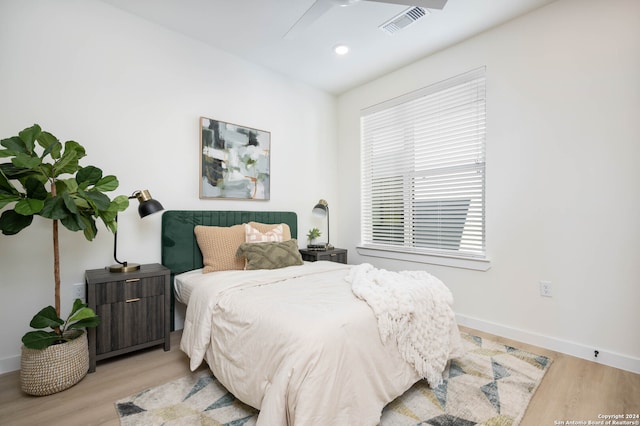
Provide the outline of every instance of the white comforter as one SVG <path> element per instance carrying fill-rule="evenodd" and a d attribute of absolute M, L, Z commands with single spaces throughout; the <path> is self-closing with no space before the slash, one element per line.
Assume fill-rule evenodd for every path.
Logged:
<path fill-rule="evenodd" d="M 200 275 L 184 303 L 188 303 L 181 348 L 190 358 L 190 366 L 193 371 L 205 360 L 218 380 L 239 399 L 260 410 L 257 425 L 377 425 L 382 408 L 421 378 L 415 369 L 402 359 L 395 341 L 382 342 L 373 311 L 365 302 L 355 297 L 345 279 L 351 266 L 329 262 L 315 262 L 271 271 L 226 271 Z"/>

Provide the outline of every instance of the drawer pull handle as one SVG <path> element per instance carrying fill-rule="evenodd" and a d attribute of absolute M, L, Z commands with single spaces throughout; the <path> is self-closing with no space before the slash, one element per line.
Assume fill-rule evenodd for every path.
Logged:
<path fill-rule="evenodd" d="M 136 302 L 140 300 L 140 298 L 131 298 L 133 299 L 128 299 L 124 302 L 129 303 Z"/>
<path fill-rule="evenodd" d="M 330 254 L 331 257 L 334 257 L 338 255 L 335 253 Z"/>
<path fill-rule="evenodd" d="M 124 281 L 127 283 L 131 283 L 140 281 L 140 278 L 135 278 L 133 279 L 128 279 Z"/>

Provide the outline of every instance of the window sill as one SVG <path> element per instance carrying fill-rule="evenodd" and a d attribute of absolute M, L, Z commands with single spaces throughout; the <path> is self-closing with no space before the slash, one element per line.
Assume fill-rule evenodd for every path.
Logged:
<path fill-rule="evenodd" d="M 487 271 L 491 266 L 491 262 L 487 259 L 459 257 L 429 254 L 420 253 L 368 246 L 359 246 L 355 248 L 359 255 L 405 261 L 438 265 L 466 269 L 481 271 Z"/>

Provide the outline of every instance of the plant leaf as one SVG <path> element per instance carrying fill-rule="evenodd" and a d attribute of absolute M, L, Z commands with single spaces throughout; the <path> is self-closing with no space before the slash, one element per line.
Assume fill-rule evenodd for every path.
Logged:
<path fill-rule="evenodd" d="M 79 186 L 85 189 L 90 185 L 94 185 L 99 182 L 102 177 L 102 170 L 96 167 L 92 166 L 88 166 L 80 169 L 76 175 L 76 180 Z"/>
<path fill-rule="evenodd" d="M 60 219 L 60 223 L 67 229 L 74 232 L 84 229 L 84 225 L 79 214 L 70 213 L 64 218 Z"/>
<path fill-rule="evenodd" d="M 65 207 L 63 198 L 59 196 L 48 198 L 45 202 L 43 208 L 40 212 L 40 215 L 47 218 L 55 220 L 58 219 L 58 220 L 66 218 L 69 214 Z"/>
<path fill-rule="evenodd" d="M 5 173 L 5 167 L 3 166 L 7 166 L 10 164 L 5 163 L 0 165 L 0 189 L 4 189 L 6 191 L 13 193 L 18 194 L 17 190 L 14 186 L 9 180 L 9 178 Z"/>
<path fill-rule="evenodd" d="M 5 210 L 0 216 L 0 229 L 4 235 L 14 235 L 31 224 L 33 220 L 33 216 L 27 216 L 16 213 L 14 210 Z"/>
<path fill-rule="evenodd" d="M 16 213 L 26 216 L 37 214 L 41 211 L 44 205 L 44 201 L 36 199 L 27 198 L 21 200 L 15 205 L 14 209 Z"/>
<path fill-rule="evenodd" d="M 12 158 L 12 163 L 17 167 L 22 168 L 33 169 L 40 165 L 43 161 L 38 157 L 23 153 L 17 153 L 13 159 Z"/>
<path fill-rule="evenodd" d="M 48 192 L 43 183 L 38 179 L 32 176 L 31 176 L 26 179 L 25 183 L 25 187 L 26 191 L 28 197 L 41 200 L 45 200 L 48 196 Z"/>
<path fill-rule="evenodd" d="M 108 210 L 110 206 L 111 202 L 108 196 L 98 191 L 94 190 L 84 192 L 85 197 L 89 202 L 95 206 L 95 212 L 97 216 L 101 210 Z"/>
<path fill-rule="evenodd" d="M 69 193 L 65 191 L 66 192 L 62 192 L 62 198 L 67 209 L 73 214 L 78 214 L 79 212 L 78 207 L 75 202 L 69 194 Z"/>
<path fill-rule="evenodd" d="M 72 198 L 78 209 L 93 209 L 93 207 L 83 198 L 77 194 L 73 194 Z"/>
<path fill-rule="evenodd" d="M 59 160 L 56 162 L 55 167 L 54 178 L 62 174 L 71 174 L 76 173 L 79 169 L 79 159 L 86 155 L 84 148 L 74 141 L 67 141 L 64 146 L 64 150 Z"/>
<path fill-rule="evenodd" d="M 26 169 L 17 167 L 12 164 L 14 163 L 0 163 L 0 169 L 4 175 L 8 179 L 19 179 L 33 173 L 33 171 Z"/>
<path fill-rule="evenodd" d="M 80 298 L 76 298 L 73 303 L 71 313 L 70 312 L 70 317 L 74 315 L 75 313 L 83 308 L 88 306 L 88 304 L 83 303 L 81 299 Z"/>
<path fill-rule="evenodd" d="M 63 325 L 64 321 L 58 317 L 55 309 L 51 306 L 47 306 L 38 312 L 32 319 L 30 323 L 30 327 L 37 329 L 51 328 L 55 328 Z"/>
<path fill-rule="evenodd" d="M 103 218 L 103 221 L 105 225 L 111 232 L 115 234 L 117 231 L 117 221 L 113 220 L 109 221 L 105 221 Z"/>
<path fill-rule="evenodd" d="M 118 212 L 117 211 L 113 206 L 110 206 L 108 210 L 102 211 L 100 212 L 99 216 L 105 224 L 107 224 L 111 222 L 115 222 L 117 217 Z"/>
<path fill-rule="evenodd" d="M 21 131 L 18 135 L 23 142 L 27 151 L 26 152 L 30 154 L 34 152 L 35 144 L 36 139 L 40 134 L 42 130 L 38 124 L 34 124 L 33 126 L 25 129 Z"/>
<path fill-rule="evenodd" d="M 112 232 L 116 232 L 117 226 L 116 220 L 119 211 L 123 211 L 127 208 L 129 204 L 129 199 L 125 196 L 117 196 L 110 204 L 108 209 L 100 212 L 99 216 L 105 224 Z"/>
<path fill-rule="evenodd" d="M 53 165 L 49 163 L 43 163 L 40 167 L 41 172 L 41 176 L 45 177 L 42 179 L 43 183 L 44 183 L 53 177 Z"/>
<path fill-rule="evenodd" d="M 74 309 L 67 321 L 68 324 L 74 323 L 74 322 L 87 319 L 96 317 L 95 312 L 85 304 L 80 303 L 80 307 L 78 309 Z M 76 299 L 76 303 L 80 301 L 79 299 Z"/>
<path fill-rule="evenodd" d="M 25 144 L 20 137 L 16 136 L 1 140 L 0 143 L 3 146 L 13 153 L 13 155 L 19 153 L 23 153 L 27 154 L 28 152 L 27 148 Z"/>
<path fill-rule="evenodd" d="M 71 192 L 69 193 L 74 193 L 78 191 L 78 186 L 77 181 L 73 178 L 68 178 L 70 179 L 58 180 L 57 183 L 60 184 L 64 184 L 66 187 L 66 191 Z"/>
<path fill-rule="evenodd" d="M 115 190 L 120 185 L 116 177 L 112 175 L 110 175 L 102 178 L 96 183 L 94 189 L 103 192 L 107 192 Z"/>
<path fill-rule="evenodd" d="M 100 323 L 100 317 L 96 316 L 91 316 L 93 317 L 87 317 L 72 323 L 68 324 L 67 328 L 68 330 L 73 329 L 80 329 L 90 327 L 95 327 L 99 325 Z"/>
<path fill-rule="evenodd" d="M 20 197 L 12 194 L 8 194 L 2 193 L 0 190 L 0 209 L 1 209 L 8 204 L 20 200 Z"/>
<path fill-rule="evenodd" d="M 43 158 L 50 154 L 54 160 L 60 158 L 61 151 L 62 149 L 62 145 L 57 138 L 48 132 L 44 131 L 37 137 L 37 141 L 40 146 L 44 148 L 41 158 Z"/>
<path fill-rule="evenodd" d="M 127 196 L 123 195 L 119 195 L 113 199 L 110 208 L 114 205 L 116 209 L 121 212 L 125 210 L 129 207 L 129 200 Z"/>
<path fill-rule="evenodd" d="M 89 305 L 83 303 L 80 298 L 76 298 L 73 303 L 71 311 L 68 318 L 67 317 L 67 322 L 78 320 L 83 318 L 83 314 L 79 314 Z M 85 317 L 95 315 L 89 307 L 90 315 L 85 315 Z"/>
<path fill-rule="evenodd" d="M 43 349 L 50 346 L 60 340 L 61 336 L 54 332 L 46 332 L 41 330 L 39 331 L 32 331 L 28 332 L 22 337 L 22 341 L 25 347 L 32 349 Z"/>
<path fill-rule="evenodd" d="M 89 241 L 92 241 L 95 237 L 98 231 L 93 216 L 81 216 L 81 220 L 85 223 L 85 227 L 83 230 L 85 238 Z"/>
<path fill-rule="evenodd" d="M 66 141 L 65 144 L 65 152 L 68 150 L 72 150 L 75 152 L 77 159 L 80 159 L 86 156 L 86 153 L 85 148 L 78 143 L 74 141 Z"/>

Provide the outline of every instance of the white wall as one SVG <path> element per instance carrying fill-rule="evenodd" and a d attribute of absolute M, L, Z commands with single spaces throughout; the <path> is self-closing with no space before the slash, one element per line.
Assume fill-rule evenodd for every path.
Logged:
<path fill-rule="evenodd" d="M 338 235 L 349 250 L 350 262 L 367 262 L 390 269 L 427 269 L 445 281 L 453 291 L 460 320 L 471 325 L 589 358 L 595 349 L 600 351 L 599 361 L 640 372 L 639 302 L 640 298 L 640 168 L 637 163 L 640 156 L 640 2 L 633 0 L 598 1 L 594 0 L 561 0 L 344 94 L 338 100 L 340 146 L 338 150 L 341 216 Z M 493 265 L 487 273 L 360 256 L 355 252 L 359 239 L 359 113 L 361 109 L 483 65 L 487 66 L 487 251 Z M 539 297 L 538 281 L 551 280 L 553 288 L 553 298 Z"/>
<path fill-rule="evenodd" d="M 309 228 L 327 226 L 310 213 L 318 198 L 336 200 L 335 159 L 337 134 L 334 97 L 261 68 L 93 0 L 1 0 L 0 13 L 0 139 L 12 136 L 35 122 L 63 140 L 73 139 L 84 145 L 88 154 L 81 164 L 97 166 L 120 179 L 120 187 L 112 195 L 129 194 L 138 189 L 148 189 L 167 209 L 290 210 L 298 212 L 301 245 Z M 199 148 L 198 123 L 199 115 L 271 131 L 271 201 L 260 202 L 198 199 Z M 0 342 L 0 373 L 19 368 L 20 337 L 27 331 L 30 319 L 40 308 L 53 303 L 51 223 L 38 217 L 35 224 L 15 236 L 0 236 Z M 67 312 L 72 300 L 72 284 L 84 281 L 84 270 L 112 265 L 112 235 L 100 224 L 97 239 L 89 244 L 80 233 L 61 231 L 62 309 Z M 143 263 L 160 262 L 160 214 L 139 220 L 134 204 L 119 216 L 119 259 Z M 332 222 L 332 228 L 338 224 L 337 216 Z"/>

